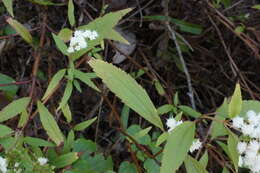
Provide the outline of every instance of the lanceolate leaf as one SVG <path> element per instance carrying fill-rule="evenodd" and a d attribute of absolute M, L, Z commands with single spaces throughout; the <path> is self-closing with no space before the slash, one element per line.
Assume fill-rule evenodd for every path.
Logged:
<path fill-rule="evenodd" d="M 14 19 L 10 17 L 10 18 L 7 19 L 7 21 L 21 36 L 25 41 L 32 45 L 33 45 L 33 39 L 29 31 L 20 23 Z"/>
<path fill-rule="evenodd" d="M 68 7 L 68 18 L 71 26 L 73 26 L 75 23 L 74 8 L 73 0 L 69 0 Z"/>
<path fill-rule="evenodd" d="M 50 82 L 46 91 L 42 99 L 43 100 L 45 100 L 54 90 L 58 85 L 60 81 L 63 77 L 65 75 L 66 69 L 61 69 L 63 70 L 60 70 L 55 74 Z"/>
<path fill-rule="evenodd" d="M 228 152 L 229 156 L 232 161 L 235 168 L 236 172 L 238 172 L 238 168 L 239 154 L 237 150 L 238 138 L 234 133 L 227 129 L 229 134 L 228 139 L 228 143 L 227 141 L 228 147 Z"/>
<path fill-rule="evenodd" d="M 12 129 L 4 125 L 0 125 L 0 138 L 5 137 L 5 136 L 10 134 L 14 131 Z"/>
<path fill-rule="evenodd" d="M 71 152 L 60 156 L 53 161 L 52 164 L 53 165 L 57 168 L 61 168 L 71 164 L 77 160 L 79 159 L 77 158 L 79 158 L 77 153 L 75 152 Z"/>
<path fill-rule="evenodd" d="M 78 70 L 75 70 L 74 72 L 75 78 L 76 78 L 80 80 L 87 85 L 93 89 L 99 92 L 101 91 L 96 87 L 96 86 L 91 80 L 91 75 L 90 77 L 89 73 L 85 73 Z"/>
<path fill-rule="evenodd" d="M 63 141 L 64 140 L 63 135 L 60 130 L 59 127 L 56 122 L 54 118 L 50 113 L 46 107 L 45 107 L 39 100 L 37 104 L 40 116 L 40 119 L 42 123 L 43 127 L 51 139 L 55 142 L 58 147 Z"/>
<path fill-rule="evenodd" d="M 230 102 L 229 107 L 229 117 L 232 118 L 236 116 L 238 116 L 241 111 L 242 107 L 242 98 L 241 94 L 240 85 L 238 84 L 236 84 L 236 87 L 233 95 Z"/>
<path fill-rule="evenodd" d="M 4 108 L 0 111 L 0 122 L 2 122 L 12 118 L 18 114 L 25 110 L 30 101 L 30 98 L 29 97 L 25 97 L 14 101 L 9 104 Z"/>
<path fill-rule="evenodd" d="M 148 121 L 163 130 L 163 126 L 160 118 L 159 117 L 156 109 L 145 90 L 129 75 L 120 69 L 112 65 L 101 60 L 97 60 L 93 59 L 89 61 L 90 65 L 96 73 L 103 81 L 113 93 L 114 93 L 127 105 Z"/>
<path fill-rule="evenodd" d="M 167 143 L 164 149 L 162 161 L 162 165 L 160 171 L 160 173 L 172 173 L 176 172 L 186 157 L 193 140 L 194 140 L 195 128 L 195 124 L 191 122 L 184 122 L 184 123 L 175 128 L 170 134 L 167 140 Z"/>
<path fill-rule="evenodd" d="M 206 169 L 201 165 L 202 164 L 190 156 L 188 155 L 185 160 L 186 161 L 184 161 L 187 173 L 207 173 Z"/>
<path fill-rule="evenodd" d="M 32 137 L 27 137 L 29 136 L 25 137 L 24 137 L 23 141 L 28 144 L 32 146 L 41 147 L 55 147 L 55 144 L 51 142 L 43 140 L 43 139 Z"/>
<path fill-rule="evenodd" d="M 72 93 L 73 87 L 72 81 L 68 81 L 65 89 L 64 94 L 61 100 L 60 104 L 58 108 L 58 110 L 65 106 L 67 104 L 70 97 Z"/>
<path fill-rule="evenodd" d="M 54 34 L 52 34 L 54 40 L 57 47 L 64 55 L 68 55 L 67 49 L 68 49 L 66 45 L 60 37 Z"/>
<path fill-rule="evenodd" d="M 81 123 L 77 124 L 74 128 L 75 131 L 79 131 L 83 130 L 91 125 L 97 118 L 96 116 L 95 118 L 93 118 L 89 120 L 87 120 Z"/>
<path fill-rule="evenodd" d="M 2 1 L 4 4 L 7 10 L 12 17 L 14 17 L 13 10 L 13 0 L 2 0 Z"/>

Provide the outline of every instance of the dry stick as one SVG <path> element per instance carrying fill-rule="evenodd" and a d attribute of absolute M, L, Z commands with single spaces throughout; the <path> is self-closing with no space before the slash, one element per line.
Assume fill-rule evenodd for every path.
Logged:
<path fill-rule="evenodd" d="M 31 114 L 33 103 L 34 92 L 36 84 L 36 78 L 40 62 L 41 56 L 41 54 L 39 50 L 36 50 L 35 55 L 35 61 L 33 66 L 32 77 L 32 83 L 31 90 L 29 96 L 31 99 L 32 100 L 30 106 L 29 110 L 29 114 Z M 43 47 L 45 38 L 46 26 L 47 15 L 45 12 L 43 18 L 43 23 L 41 27 L 40 46 L 39 44 L 40 48 L 42 48 Z"/>
<path fill-rule="evenodd" d="M 32 80 L 27 80 L 29 81 L 19 81 L 10 83 L 0 84 L 0 87 L 4 87 L 14 85 L 24 85 L 30 83 L 31 83 Z"/>
<path fill-rule="evenodd" d="M 174 29 L 170 26 L 169 22 L 167 20 L 166 25 L 171 34 L 171 36 L 174 41 L 178 54 L 179 58 L 180 58 L 181 62 L 186 78 L 188 86 L 189 91 L 188 96 L 190 97 L 190 101 L 192 106 L 192 108 L 196 110 L 196 107 L 194 99 L 194 94 L 191 82 L 191 78 L 186 65 L 184 58 L 179 45 L 178 43 Z"/>
<path fill-rule="evenodd" d="M 244 76 L 240 73 L 239 69 L 233 59 L 229 52 L 226 44 L 223 38 L 219 29 L 216 24 L 208 13 L 207 14 L 209 18 L 209 19 L 216 30 L 222 44 L 229 59 L 231 64 L 231 69 L 235 70 L 233 71 L 234 75 L 239 76 L 243 83 L 247 89 L 250 95 L 254 100 L 255 98 L 253 92 L 252 92 L 244 78 Z"/>
<path fill-rule="evenodd" d="M 127 146 L 131 154 L 132 159 L 134 162 L 134 163 L 136 166 L 138 173 L 142 173 L 142 169 L 139 164 L 137 158 L 136 154 L 134 152 L 131 148 L 131 145 L 128 143 L 127 142 Z"/>

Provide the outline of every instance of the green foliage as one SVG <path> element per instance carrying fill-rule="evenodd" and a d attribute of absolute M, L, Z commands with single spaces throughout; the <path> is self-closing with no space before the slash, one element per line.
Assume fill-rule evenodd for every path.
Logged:
<path fill-rule="evenodd" d="M 194 139 L 195 129 L 195 124 L 191 122 L 184 122 L 184 123 L 180 125 L 173 130 L 170 134 L 167 140 L 167 142 L 163 152 L 162 165 L 161 170 L 160 168 L 160 173 L 169 173 L 176 172 L 186 157 L 188 153 L 190 147 Z"/>
<path fill-rule="evenodd" d="M 66 73 L 66 69 L 62 69 L 58 71 L 52 78 L 44 95 L 42 99 L 43 100 L 44 100 L 52 94 L 58 85 L 61 80 L 65 74 Z"/>
<path fill-rule="evenodd" d="M 13 131 L 11 128 L 10 128 L 4 125 L 1 125 L 0 123 L 0 138 L 2 138 L 14 132 Z"/>
<path fill-rule="evenodd" d="M 68 18 L 71 26 L 74 26 L 75 24 L 74 8 L 73 0 L 69 0 L 68 5 Z"/>
<path fill-rule="evenodd" d="M 260 10 L 260 5 L 258 4 L 251 7 L 258 10 Z"/>
<path fill-rule="evenodd" d="M 13 17 L 14 17 L 13 8 L 13 0 L 2 0 L 2 1 L 4 4 L 9 14 Z"/>
<path fill-rule="evenodd" d="M 73 86 L 72 81 L 68 81 L 66 85 L 66 87 L 64 93 L 64 94 L 59 105 L 58 110 L 64 107 L 68 104 L 68 101 L 71 95 L 73 90 Z"/>
<path fill-rule="evenodd" d="M 9 104 L 3 109 L 0 112 L 0 122 L 1 122 L 5 121 L 14 117 L 18 114 L 19 114 L 26 109 L 26 108 L 30 101 L 30 98 L 28 97 L 23 97 L 25 98 L 21 98 L 14 101 Z"/>
<path fill-rule="evenodd" d="M 56 168 L 60 168 L 70 165 L 79 159 L 78 154 L 77 152 L 71 152 L 63 155 L 61 155 L 54 160 L 52 162 L 52 166 L 53 164 Z"/>
<path fill-rule="evenodd" d="M 242 98 L 241 94 L 240 85 L 238 84 L 236 84 L 236 87 L 233 95 L 230 102 L 229 107 L 229 117 L 232 118 L 238 115 L 239 115 L 240 111 L 241 113 L 242 105 Z"/>
<path fill-rule="evenodd" d="M 137 173 L 137 171 L 134 165 L 135 164 L 132 164 L 126 161 L 125 161 L 120 164 L 119 173 Z"/>
<path fill-rule="evenodd" d="M 228 151 L 229 156 L 232 161 L 235 168 L 236 172 L 238 172 L 238 168 L 239 154 L 237 150 L 238 138 L 236 135 L 229 130 L 228 131 L 229 134 L 227 143 Z"/>
<path fill-rule="evenodd" d="M 190 156 L 187 156 L 185 160 L 184 161 L 187 173 L 205 173 L 209 172 L 207 171 L 206 170 L 202 165 L 202 164 L 195 159 Z"/>
<path fill-rule="evenodd" d="M 177 107 L 183 111 L 183 112 L 189 116 L 194 117 L 192 118 L 197 118 L 201 116 L 201 113 L 200 113 L 188 106 L 182 105 L 181 105 Z"/>
<path fill-rule="evenodd" d="M 24 143 L 25 143 L 32 146 L 39 147 L 53 147 L 56 145 L 51 142 L 43 140 L 43 139 L 32 137 L 26 136 L 28 137 L 24 137 L 23 139 Z"/>
<path fill-rule="evenodd" d="M 17 85 L 10 85 L 8 86 L 0 86 L 0 90 L 3 91 L 4 91 L 4 94 L 5 92 L 7 96 L 11 97 L 15 96 L 16 93 L 18 89 Z M 0 84 L 9 84 L 14 82 L 16 81 L 12 78 L 4 74 L 0 73 Z"/>
<path fill-rule="evenodd" d="M 129 75 L 123 71 L 116 67 L 112 65 L 100 60 L 96 60 L 92 59 L 89 63 L 90 65 L 96 73 L 103 81 L 113 93 L 114 93 L 127 105 L 135 111 L 145 119 L 153 124 L 163 130 L 163 126 L 156 109 L 145 90 Z"/>
<path fill-rule="evenodd" d="M 66 4 L 62 3 L 55 3 L 50 0 L 28 0 L 31 1 L 33 3 L 46 6 L 62 6 Z"/>
<path fill-rule="evenodd" d="M 90 125 L 96 121 L 97 117 L 95 117 L 89 120 L 87 120 L 83 122 L 76 125 L 73 129 L 76 131 L 81 131 L 85 129 L 90 126 Z"/>
<path fill-rule="evenodd" d="M 30 33 L 27 28 L 26 28 L 20 23 L 14 19 L 10 17 L 10 18 L 7 19 L 7 21 L 16 31 L 26 42 L 33 46 L 34 46 L 33 43 L 33 39 Z"/>
<path fill-rule="evenodd" d="M 40 116 L 41 124 L 42 122 L 43 127 L 46 131 L 49 136 L 56 144 L 58 147 L 64 140 L 63 135 L 60 130 L 59 127 L 56 122 L 54 118 L 50 113 L 46 107 L 45 107 L 39 100 L 37 104 Z"/>

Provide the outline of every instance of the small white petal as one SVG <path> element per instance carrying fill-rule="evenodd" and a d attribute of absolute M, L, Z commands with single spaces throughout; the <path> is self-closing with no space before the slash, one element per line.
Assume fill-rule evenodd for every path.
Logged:
<path fill-rule="evenodd" d="M 245 142 L 239 142 L 237 146 L 238 153 L 241 154 L 245 152 L 247 148 L 247 143 Z"/>
<path fill-rule="evenodd" d="M 242 128 L 244 125 L 244 119 L 241 117 L 238 116 L 232 119 L 232 123 L 235 128 Z"/>
<path fill-rule="evenodd" d="M 45 165 L 48 161 L 48 159 L 43 157 L 39 157 L 38 160 L 38 161 L 41 166 Z"/>
<path fill-rule="evenodd" d="M 202 146 L 202 144 L 198 138 L 195 142 L 194 140 L 189 150 L 191 153 L 196 150 L 200 149 Z"/>

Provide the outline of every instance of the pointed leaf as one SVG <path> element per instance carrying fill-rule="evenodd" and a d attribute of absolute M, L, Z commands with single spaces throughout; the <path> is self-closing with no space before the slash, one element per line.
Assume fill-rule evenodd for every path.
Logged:
<path fill-rule="evenodd" d="M 10 134 L 13 133 L 13 130 L 10 128 L 4 125 L 0 125 L 0 138 L 5 137 L 5 136 Z"/>
<path fill-rule="evenodd" d="M 38 138 L 32 137 L 27 137 L 29 136 L 23 138 L 23 140 L 24 142 L 32 146 L 39 147 L 55 147 L 55 144 L 51 142 Z"/>
<path fill-rule="evenodd" d="M 199 163 L 201 162 L 199 162 L 190 156 L 188 155 L 185 160 L 186 161 L 184 161 L 187 173 L 207 173 L 206 169 Z"/>
<path fill-rule="evenodd" d="M 2 1 L 4 4 L 9 14 L 13 17 L 14 17 L 13 8 L 13 0 L 2 0 Z"/>
<path fill-rule="evenodd" d="M 71 26 L 74 26 L 75 22 L 74 9 L 74 7 L 73 0 L 69 0 L 68 7 L 68 18 Z"/>
<path fill-rule="evenodd" d="M 40 116 L 40 119 L 42 123 L 43 127 L 49 136 L 56 144 L 58 146 L 62 143 L 64 139 L 63 140 L 63 135 L 60 130 L 59 127 L 56 122 L 54 118 L 45 106 L 44 106 L 39 100 L 37 104 Z"/>
<path fill-rule="evenodd" d="M 72 93 L 73 89 L 73 85 L 71 81 L 68 81 L 65 89 L 64 94 L 61 100 L 60 104 L 58 108 L 58 110 L 65 106 L 67 103 L 68 105 L 68 101 Z"/>
<path fill-rule="evenodd" d="M 91 80 L 92 77 L 88 74 L 90 73 L 85 73 L 78 70 L 75 70 L 74 72 L 75 78 L 76 78 L 80 80 L 87 85 L 93 89 L 99 92 L 101 91 L 96 87 L 96 86 Z"/>
<path fill-rule="evenodd" d="M 163 152 L 162 165 L 160 171 L 160 173 L 171 173 L 176 172 L 186 157 L 188 153 L 190 147 L 194 139 L 195 129 L 195 124 L 191 122 L 184 122 L 184 123 L 176 127 L 170 134 Z"/>
<path fill-rule="evenodd" d="M 228 139 L 227 145 L 228 143 L 228 150 L 229 156 L 232 161 L 235 168 L 236 172 L 238 172 L 238 168 L 239 154 L 237 150 L 238 138 L 234 133 L 229 130 L 228 129 L 229 134 Z"/>
<path fill-rule="evenodd" d="M 76 125 L 73 129 L 76 131 L 81 131 L 90 126 L 97 118 L 98 117 L 95 117 L 89 120 L 87 120 L 83 122 Z"/>
<path fill-rule="evenodd" d="M 28 97 L 23 97 L 25 98 L 21 98 L 14 101 L 9 104 L 0 111 L 0 122 L 1 122 L 5 121 L 14 117 L 18 114 L 25 110 L 28 105 L 30 101 L 30 98 Z"/>
<path fill-rule="evenodd" d="M 77 161 L 79 157 L 77 153 L 78 152 L 72 152 L 58 156 L 58 158 L 56 158 L 56 159 L 52 161 L 52 165 L 56 167 L 56 168 L 60 168 L 70 165 L 76 161 Z"/>
<path fill-rule="evenodd" d="M 64 55 L 68 55 L 67 48 L 68 50 L 68 48 L 65 43 L 64 43 L 60 37 L 52 33 L 53 38 L 57 47 Z"/>
<path fill-rule="evenodd" d="M 95 60 L 93 59 L 89 61 L 90 65 L 96 73 L 103 81 L 113 93 L 114 93 L 127 105 L 148 121 L 163 130 L 163 126 L 160 117 L 159 117 L 156 109 L 145 90 L 129 75 L 125 72 L 113 65 L 105 62 L 101 60 Z"/>
<path fill-rule="evenodd" d="M 229 107 L 229 117 L 232 118 L 236 116 L 238 116 L 241 111 L 242 107 L 242 98 L 241 93 L 240 86 L 237 82 L 235 90 L 230 102 Z"/>
<path fill-rule="evenodd" d="M 65 104 L 65 106 L 61 107 L 61 111 L 62 110 L 64 117 L 65 115 L 66 120 L 68 123 L 71 122 L 72 118 L 72 114 L 70 108 L 68 104 Z"/>
<path fill-rule="evenodd" d="M 66 69 L 62 69 L 58 71 L 52 78 L 44 95 L 42 99 L 43 100 L 45 100 L 51 93 L 52 95 L 52 93 L 58 85 L 60 81 L 63 77 L 65 75 Z"/>
<path fill-rule="evenodd" d="M 7 21 L 16 31 L 26 42 L 32 45 L 33 45 L 33 39 L 30 33 L 27 28 L 26 28 L 20 23 L 14 19 L 10 17 L 10 18 L 7 19 Z"/>

